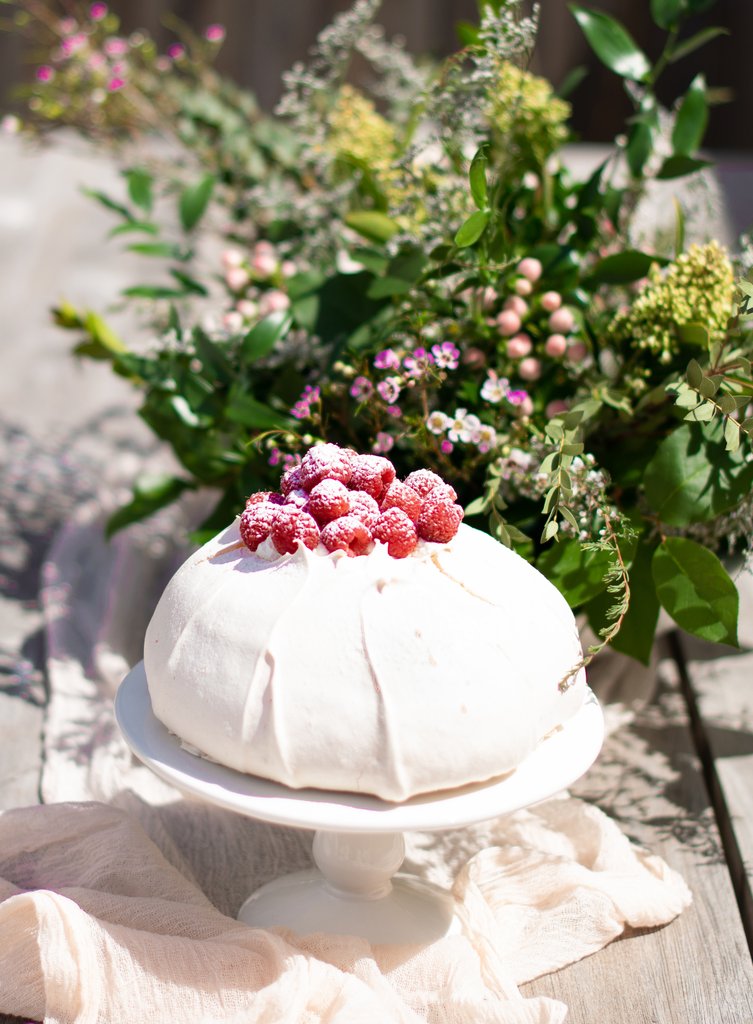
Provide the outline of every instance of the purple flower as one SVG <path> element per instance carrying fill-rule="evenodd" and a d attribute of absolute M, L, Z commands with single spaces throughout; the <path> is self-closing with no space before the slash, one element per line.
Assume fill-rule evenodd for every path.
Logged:
<path fill-rule="evenodd" d="M 211 42 L 221 42 L 225 36 L 225 29 L 223 25 L 216 23 L 207 26 L 204 33 L 206 39 Z"/>
<path fill-rule="evenodd" d="M 460 350 L 451 342 L 443 342 L 432 345 L 431 352 L 438 367 L 453 370 L 459 366 Z"/>
<path fill-rule="evenodd" d="M 402 418 L 402 410 L 398 405 L 392 404 L 387 406 L 386 410 L 387 414 L 394 418 Z"/>
<path fill-rule="evenodd" d="M 95 2 L 90 5 L 89 14 L 92 20 L 99 21 L 103 19 L 108 14 L 108 8 L 106 3 L 102 2 Z"/>
<path fill-rule="evenodd" d="M 185 49 L 183 45 L 179 43 L 172 43 L 167 50 L 167 54 L 171 59 L 176 60 L 182 58 L 185 54 Z"/>
<path fill-rule="evenodd" d="M 36 71 L 36 79 L 40 82 L 46 83 L 52 81 L 55 74 L 54 69 L 48 65 L 40 65 Z"/>
<path fill-rule="evenodd" d="M 529 397 L 528 393 L 522 389 L 513 389 L 508 391 L 506 398 L 509 403 L 516 406 L 523 405 Z"/>
<path fill-rule="evenodd" d="M 454 447 L 453 443 L 448 440 L 443 440 L 440 444 L 440 450 L 445 454 L 449 454 L 453 451 Z"/>
<path fill-rule="evenodd" d="M 297 419 L 301 420 L 309 418 L 311 414 L 311 406 L 317 403 L 320 399 L 321 394 L 320 388 L 316 386 L 306 385 L 303 392 L 297 401 L 291 409 L 291 415 Z"/>
<path fill-rule="evenodd" d="M 354 380 L 349 390 L 350 395 L 358 401 L 365 401 L 373 394 L 374 386 L 372 382 L 366 377 L 362 376 L 358 376 Z"/>
<path fill-rule="evenodd" d="M 400 359 L 393 349 L 389 348 L 378 352 L 374 359 L 374 366 L 378 369 L 398 369 L 400 366 Z"/>

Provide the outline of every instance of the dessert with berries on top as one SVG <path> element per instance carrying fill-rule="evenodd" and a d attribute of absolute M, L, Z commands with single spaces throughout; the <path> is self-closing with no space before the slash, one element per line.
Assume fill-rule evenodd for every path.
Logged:
<path fill-rule="evenodd" d="M 323 443 L 310 449 L 299 464 L 283 473 L 279 492 L 253 493 L 235 522 L 186 561 L 168 585 L 149 624 L 145 642 L 145 667 L 154 714 L 183 742 L 228 767 L 295 787 L 367 793 L 395 802 L 419 794 L 484 781 L 514 769 L 546 735 L 578 711 L 585 697 L 584 671 L 567 688 L 558 685 L 582 656 L 573 614 L 560 592 L 526 561 L 485 534 L 462 524 L 463 512 L 453 488 L 429 469 L 415 471 L 399 482 L 390 460 Z"/>

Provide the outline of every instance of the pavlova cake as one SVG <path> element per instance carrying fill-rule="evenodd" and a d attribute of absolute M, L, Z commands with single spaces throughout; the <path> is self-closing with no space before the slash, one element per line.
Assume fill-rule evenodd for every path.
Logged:
<path fill-rule="evenodd" d="M 547 734 L 576 713 L 585 700 L 585 672 L 581 671 L 566 688 L 558 685 L 582 656 L 574 618 L 561 593 L 520 556 L 465 524 L 454 490 L 430 470 L 418 470 L 399 482 L 389 460 L 325 444 L 310 448 L 299 465 L 284 473 L 279 493 L 252 494 L 240 518 L 181 565 L 161 597 L 145 636 L 145 667 L 154 714 L 186 744 L 228 767 L 291 786 L 369 793 L 391 801 L 486 780 L 514 769 Z"/>

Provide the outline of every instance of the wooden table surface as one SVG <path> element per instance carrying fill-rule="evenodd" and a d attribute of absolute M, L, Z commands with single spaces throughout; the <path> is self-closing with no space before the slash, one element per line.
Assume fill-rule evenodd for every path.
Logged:
<path fill-rule="evenodd" d="M 693 893 L 694 904 L 668 927 L 629 934 L 588 959 L 525 986 L 525 992 L 552 995 L 570 1006 L 569 1024 L 751 1024 L 753 1020 L 753 897 L 753 642 L 742 653 L 703 646 L 673 635 L 652 678 L 645 704 L 607 738 L 601 757 L 574 790 L 610 814 L 628 835 L 661 856 L 683 875 Z M 49 514 L 50 500 L 12 504 L 7 466 L 24 463 L 25 452 L 54 461 L 61 456 L 53 441 L 74 437 L 74 426 L 93 422 L 99 412 L 115 405 L 133 409 L 133 399 L 122 381 L 111 379 L 101 367 L 75 367 L 63 340 L 47 324 L 46 306 L 63 295 L 102 309 L 121 285 L 134 280 L 130 261 L 111 261 L 105 274 L 100 256 L 110 222 L 76 192 L 76 183 L 103 185 L 116 179 L 112 170 L 90 158 L 59 153 L 35 158 L 0 138 L 0 273 L 5 321 L 3 344 L 4 375 L 0 375 L 0 449 L 3 504 L 0 518 L 0 809 L 38 802 L 45 698 L 44 655 L 37 592 L 39 566 L 54 530 L 76 499 L 75 489 L 57 496 L 56 517 Z M 753 601 L 742 612 L 748 634 L 753 631 Z M 753 174 L 734 178 L 749 194 Z M 60 237 L 68 233 L 68 256 Z"/>

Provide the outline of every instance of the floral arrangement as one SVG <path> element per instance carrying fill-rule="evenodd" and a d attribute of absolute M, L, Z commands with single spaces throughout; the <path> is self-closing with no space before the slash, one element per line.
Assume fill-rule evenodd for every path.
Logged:
<path fill-rule="evenodd" d="M 292 67 L 275 117 L 262 115 L 252 98 L 211 67 L 224 30 L 215 24 L 199 36 L 176 24 L 176 41 L 163 55 L 144 33 L 124 38 L 104 2 L 61 14 L 43 0 L 18 0 L 13 25 L 33 36 L 42 58 L 26 94 L 30 132 L 67 124 L 115 153 L 123 169 L 123 195 L 90 194 L 117 218 L 112 234 L 164 268 L 123 295 L 141 306 L 153 327 L 155 343 L 142 349 L 118 339 L 98 313 L 63 304 L 54 313 L 59 324 L 78 333 L 77 354 L 106 361 L 143 393 L 142 419 L 176 454 L 182 473 L 137 482 L 133 499 L 110 523 L 113 530 L 151 514 L 189 489 L 215 488 L 219 499 L 197 540 L 224 526 L 251 491 L 268 489 L 318 440 L 388 456 L 403 476 L 424 465 L 453 483 L 468 520 L 533 561 L 586 617 L 603 643 L 647 661 L 661 606 L 684 629 L 712 641 L 736 644 L 737 592 L 718 556 L 752 546 L 751 338 L 746 255 L 732 257 L 712 238 L 685 244 L 695 225 L 677 200 L 673 228 L 648 239 L 635 226 L 643 198 L 655 181 L 698 180 L 709 163 L 698 155 L 715 94 L 700 73 L 668 109 L 656 97 L 662 73 L 725 30 L 709 26 L 689 35 L 688 20 L 710 6 L 707 0 L 650 0 L 651 16 L 666 37 L 656 59 L 643 52 L 615 18 L 575 3 L 569 9 L 598 58 L 622 80 L 635 112 L 605 159 L 582 181 L 569 172 L 562 146 L 570 140 L 568 92 L 578 75 L 555 87 L 526 69 L 535 40 L 537 12 L 523 17 L 519 0 L 479 0 L 479 23 L 460 25 L 460 50 L 439 65 L 418 61 L 374 24 L 378 0 L 359 0 L 321 33 L 307 63 Z M 366 86 L 347 79 L 355 54 L 373 71 Z"/>

